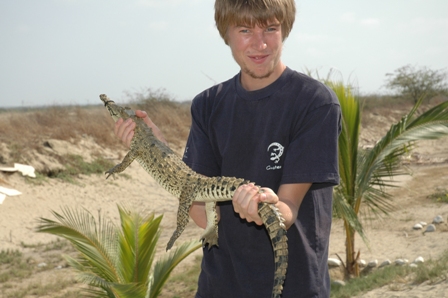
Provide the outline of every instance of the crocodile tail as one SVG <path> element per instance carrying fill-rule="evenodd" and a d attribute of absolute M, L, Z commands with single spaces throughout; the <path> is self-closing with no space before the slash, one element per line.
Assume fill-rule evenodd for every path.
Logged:
<path fill-rule="evenodd" d="M 272 293 L 272 298 L 280 298 L 283 288 L 283 284 L 285 280 L 288 263 L 288 255 L 287 232 L 284 224 L 283 223 L 284 220 L 278 210 L 274 205 L 265 203 L 259 203 L 258 208 L 258 212 L 268 232 L 273 247 L 275 267 L 274 280 L 274 285 Z"/>

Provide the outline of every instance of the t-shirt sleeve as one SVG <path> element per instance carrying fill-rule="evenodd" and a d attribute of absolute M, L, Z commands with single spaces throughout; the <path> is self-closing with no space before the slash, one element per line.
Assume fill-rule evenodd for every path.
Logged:
<path fill-rule="evenodd" d="M 296 183 L 313 183 L 313 188 L 339 184 L 338 163 L 338 138 L 341 128 L 341 115 L 340 106 L 333 92 L 326 93 L 331 97 L 330 101 L 326 100 L 324 104 L 320 105 L 309 110 L 304 121 L 295 129 L 295 133 L 287 149 L 281 184 Z"/>
<path fill-rule="evenodd" d="M 207 115 L 209 115 L 206 110 L 206 106 L 203 102 L 205 98 L 198 96 L 193 101 L 191 108 L 192 123 L 189 135 L 183 157 L 183 161 L 193 170 L 199 173 L 210 177 L 215 176 L 220 176 L 220 168 L 216 160 L 216 157 L 212 148 L 208 134 L 208 126 Z"/>

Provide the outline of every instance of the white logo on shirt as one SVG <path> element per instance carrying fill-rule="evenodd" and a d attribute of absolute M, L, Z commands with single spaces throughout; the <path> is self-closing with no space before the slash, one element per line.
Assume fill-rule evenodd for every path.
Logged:
<path fill-rule="evenodd" d="M 280 144 L 276 142 L 275 142 L 271 144 L 270 144 L 267 150 L 267 151 L 271 153 L 270 156 L 271 156 L 270 160 L 275 161 L 273 162 L 277 164 L 280 160 L 281 156 L 282 156 L 284 151 L 284 147 Z"/>

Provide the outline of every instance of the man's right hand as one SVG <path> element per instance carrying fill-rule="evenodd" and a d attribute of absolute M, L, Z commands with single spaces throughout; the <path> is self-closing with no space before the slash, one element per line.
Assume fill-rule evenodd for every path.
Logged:
<path fill-rule="evenodd" d="M 117 137 L 128 147 L 130 147 L 131 142 L 134 135 L 135 123 L 132 119 L 128 119 L 124 122 L 123 119 L 119 119 L 115 124 L 114 128 L 114 132 Z M 160 130 L 151 120 L 145 111 L 137 110 L 135 112 L 137 117 L 141 118 L 152 130 L 153 134 L 162 142 L 166 144 L 167 143 Z"/>

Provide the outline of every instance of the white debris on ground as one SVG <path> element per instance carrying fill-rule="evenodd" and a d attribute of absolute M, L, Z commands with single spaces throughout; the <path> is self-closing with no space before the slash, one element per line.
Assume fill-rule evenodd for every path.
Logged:
<path fill-rule="evenodd" d="M 36 178 L 35 171 L 34 167 L 33 167 L 29 165 L 25 165 L 17 163 L 16 164 L 15 162 L 14 167 L 0 167 L 0 171 L 7 172 L 20 172 L 23 176 L 27 176 L 32 178 Z"/>
<path fill-rule="evenodd" d="M 27 165 L 25 165 L 16 163 L 15 162 L 14 167 L 0 167 L 0 171 L 5 172 L 20 172 L 23 176 L 27 176 L 32 178 L 36 178 L 35 171 L 34 167 Z M 19 191 L 11 188 L 7 188 L 2 186 L 0 186 L 0 204 L 2 204 L 7 196 L 15 196 L 23 194 Z"/>
<path fill-rule="evenodd" d="M 0 204 L 2 204 L 6 197 L 7 196 L 15 196 L 23 194 L 20 191 L 13 189 L 0 186 Z"/>
<path fill-rule="evenodd" d="M 13 189 L 0 186 L 0 193 L 2 193 L 8 196 L 15 196 L 23 194 L 20 191 Z"/>

